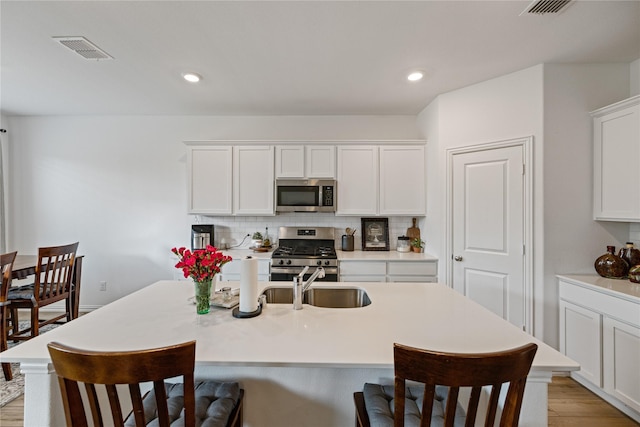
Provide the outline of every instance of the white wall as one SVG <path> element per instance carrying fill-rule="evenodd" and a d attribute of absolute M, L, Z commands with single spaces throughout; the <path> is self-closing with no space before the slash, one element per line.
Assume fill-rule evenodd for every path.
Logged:
<path fill-rule="evenodd" d="M 435 176 L 438 181 L 437 185 L 429 185 L 428 198 L 427 230 L 435 229 L 439 230 L 438 243 L 427 243 L 429 251 L 440 258 L 439 277 L 441 281 L 445 276 L 445 259 L 452 255 L 445 252 L 446 154 L 447 149 L 515 138 L 533 136 L 534 144 L 535 213 L 534 220 L 536 229 L 543 229 L 542 176 L 542 150 L 543 128 L 542 118 L 543 86 L 543 67 L 539 65 L 455 91 L 440 95 L 437 100 L 420 113 L 418 117 L 419 126 L 427 136 L 428 146 L 427 166 L 430 177 Z M 543 237 L 542 233 L 535 233 L 536 259 L 542 258 Z M 536 277 L 541 277 L 541 264 L 536 264 Z M 542 288 L 542 284 L 536 283 L 536 288 Z"/>
<path fill-rule="evenodd" d="M 628 95 L 629 67 L 625 64 L 560 65 L 547 63 L 544 67 L 544 305 L 544 338 L 548 343 L 556 345 L 558 338 L 558 311 L 556 274 L 567 273 L 583 273 L 594 274 L 593 262 L 599 256 L 605 253 L 607 245 L 619 246 L 628 239 L 629 227 L 627 223 L 593 221 L 593 178 L 592 120 L 589 112 L 609 104 L 625 99 Z"/>
<path fill-rule="evenodd" d="M 629 232 L 627 224 L 596 224 L 591 217 L 591 176 L 592 160 L 590 111 L 626 97 L 629 89 L 629 67 L 624 64 L 611 65 L 555 66 L 539 65 L 442 95 L 418 115 L 418 123 L 428 140 L 428 174 L 439 183 L 429 186 L 427 229 L 445 230 L 446 176 L 446 149 L 533 135 L 534 235 L 534 334 L 552 345 L 557 345 L 557 297 L 554 274 L 576 272 L 592 272 L 593 261 L 610 240 L 618 242 Z M 438 242 L 428 242 L 428 250 L 440 258 L 440 279 L 445 276 L 444 259 L 452 255 L 444 253 L 446 236 L 442 232 L 436 235 Z"/>
<path fill-rule="evenodd" d="M 205 219 L 186 215 L 186 149 L 182 141 L 207 139 L 302 140 L 421 139 L 413 116 L 360 117 L 321 116 L 317 117 L 207 117 L 95 116 L 53 117 L 6 117 L 10 179 L 8 205 L 8 249 L 27 254 L 36 252 L 37 247 L 80 241 L 79 252 L 85 255 L 80 309 L 102 305 L 158 280 L 176 277 L 171 247 L 189 244 L 191 224 Z M 250 218 L 233 220 L 238 230 L 249 232 L 266 224 L 280 225 L 279 216 L 272 219 Z M 357 225 L 358 219 L 339 219 L 336 226 Z M 98 283 L 107 280 L 107 292 L 98 292 Z M 314 218 L 309 216 L 307 225 L 314 225 Z M 403 226 L 399 220 L 397 227 L 409 227 L 409 220 Z M 215 224 L 215 219 L 205 218 Z"/>

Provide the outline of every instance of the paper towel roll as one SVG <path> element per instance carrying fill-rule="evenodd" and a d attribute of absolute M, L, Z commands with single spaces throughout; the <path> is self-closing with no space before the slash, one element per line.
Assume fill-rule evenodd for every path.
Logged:
<path fill-rule="evenodd" d="M 257 285 L 258 279 L 258 260 L 247 256 L 247 258 L 241 260 L 239 308 L 241 312 L 249 313 L 258 310 L 258 289 Z"/>

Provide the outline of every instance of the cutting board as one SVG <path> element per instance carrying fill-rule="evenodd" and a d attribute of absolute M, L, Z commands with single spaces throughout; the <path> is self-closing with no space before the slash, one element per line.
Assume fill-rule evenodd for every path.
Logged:
<path fill-rule="evenodd" d="M 413 225 L 407 229 L 406 236 L 410 238 L 412 240 L 415 238 L 420 238 L 420 229 L 416 226 L 417 218 L 412 218 Z"/>

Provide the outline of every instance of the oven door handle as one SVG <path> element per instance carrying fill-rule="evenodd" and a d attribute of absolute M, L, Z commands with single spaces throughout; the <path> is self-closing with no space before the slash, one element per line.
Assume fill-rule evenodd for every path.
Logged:
<path fill-rule="evenodd" d="M 297 275 L 301 272 L 304 267 L 273 267 L 272 265 L 270 272 L 273 274 L 292 274 Z M 338 267 L 323 267 L 325 270 L 325 274 L 338 274 Z"/>

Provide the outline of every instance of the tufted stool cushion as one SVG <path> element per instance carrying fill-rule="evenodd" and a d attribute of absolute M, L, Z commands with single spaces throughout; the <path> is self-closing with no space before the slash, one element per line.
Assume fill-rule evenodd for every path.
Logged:
<path fill-rule="evenodd" d="M 240 396 L 240 388 L 238 383 L 229 383 L 209 381 L 195 383 L 195 407 L 196 427 L 225 427 L 233 410 L 238 403 Z M 165 387 L 167 395 L 169 415 L 171 420 L 171 427 L 184 427 L 184 420 L 181 416 L 183 411 L 184 400 L 183 395 L 183 383 L 174 384 L 166 383 Z M 158 426 L 156 411 L 155 394 L 152 389 L 143 400 L 144 409 L 147 426 Z M 135 421 L 130 415 L 125 422 L 126 427 L 135 427 Z"/>
<path fill-rule="evenodd" d="M 394 386 L 365 383 L 363 390 L 364 401 L 371 427 L 393 427 L 394 423 Z M 407 387 L 405 403 L 405 426 L 416 427 L 420 426 L 420 413 L 422 406 L 424 391 L 424 387 L 420 386 Z M 432 417 L 431 427 L 442 427 L 444 424 L 444 410 L 446 403 L 448 388 L 444 386 L 436 386 L 435 396 Z M 465 420 L 464 410 L 458 402 L 454 426 L 464 426 Z"/>

